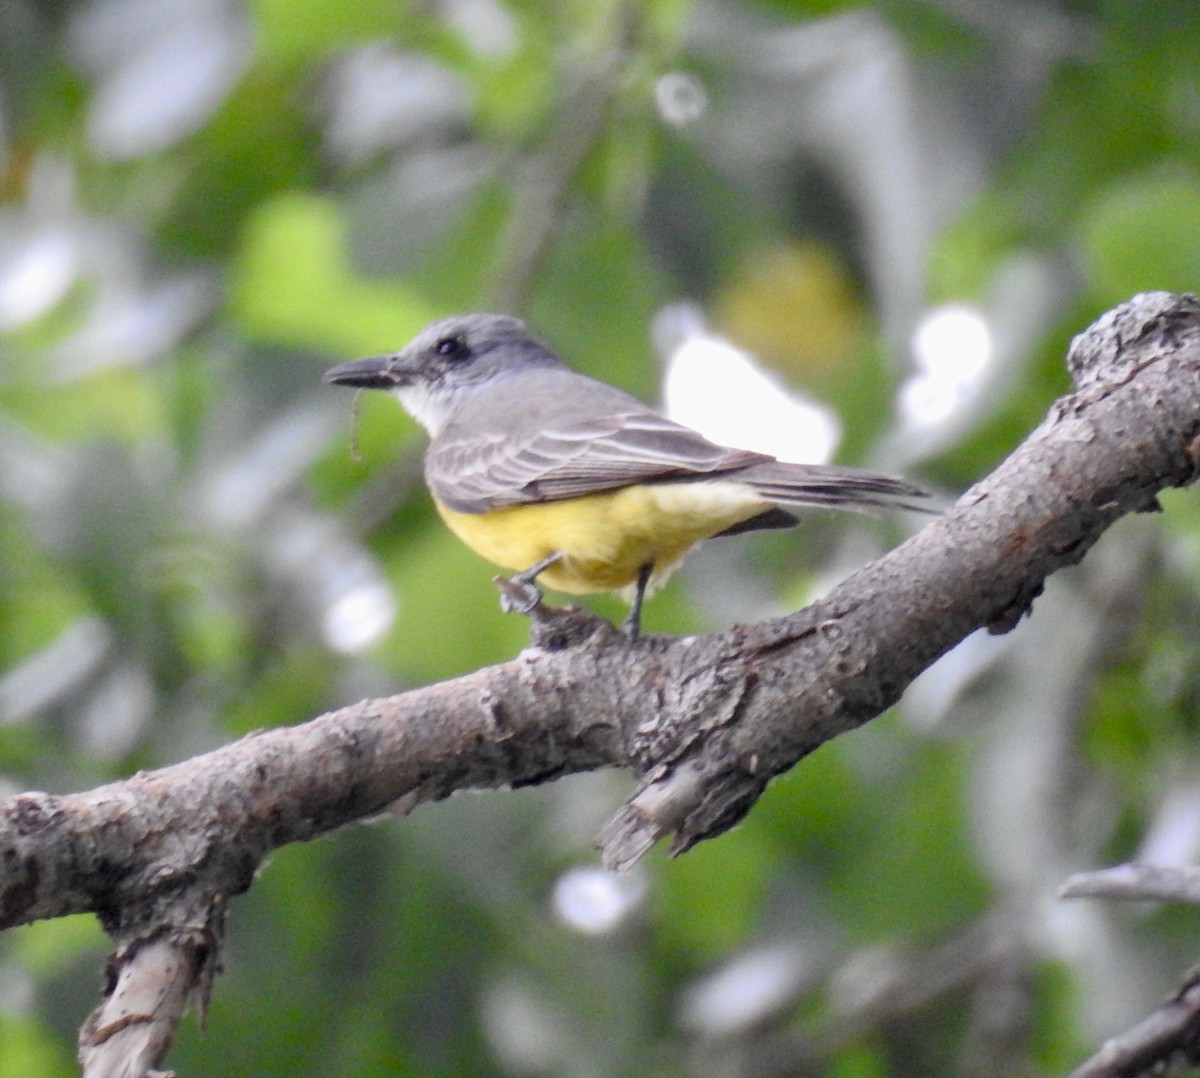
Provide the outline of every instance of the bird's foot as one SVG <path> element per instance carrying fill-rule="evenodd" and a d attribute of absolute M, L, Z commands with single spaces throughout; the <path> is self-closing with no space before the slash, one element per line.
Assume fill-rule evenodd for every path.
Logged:
<path fill-rule="evenodd" d="M 522 573 L 510 578 L 498 575 L 493 578 L 493 582 L 500 592 L 500 606 L 504 613 L 518 613 L 529 616 L 542 604 L 542 592 L 532 580 L 522 579 Z"/>
<path fill-rule="evenodd" d="M 500 604 L 504 613 L 516 612 L 528 616 L 533 614 L 541 605 L 542 593 L 535 582 L 538 575 L 559 561 L 562 556 L 560 552 L 553 552 L 528 568 L 509 578 L 497 576 L 492 579 L 501 594 Z"/>

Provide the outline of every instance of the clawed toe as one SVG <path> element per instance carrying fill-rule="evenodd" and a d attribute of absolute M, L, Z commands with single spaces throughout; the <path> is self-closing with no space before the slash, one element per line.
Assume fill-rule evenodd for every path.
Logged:
<path fill-rule="evenodd" d="M 492 579 L 500 592 L 500 604 L 503 612 L 530 615 L 542 600 L 542 591 L 530 581 L 520 579 L 520 577 L 509 578 L 497 576 Z"/>

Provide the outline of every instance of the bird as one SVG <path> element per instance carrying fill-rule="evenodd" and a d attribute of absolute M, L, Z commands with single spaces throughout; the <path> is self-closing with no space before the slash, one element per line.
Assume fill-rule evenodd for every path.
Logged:
<path fill-rule="evenodd" d="M 693 546 L 704 539 L 799 524 L 798 510 L 896 507 L 928 511 L 927 492 L 903 479 L 850 467 L 785 462 L 767 454 L 717 444 L 616 387 L 574 371 L 515 316 L 471 312 L 434 320 L 397 352 L 338 364 L 323 375 L 326 384 L 389 391 L 430 436 L 424 462 L 425 480 L 442 521 L 472 550 L 515 575 L 500 584 L 502 609 L 530 614 L 543 598 L 538 582 L 569 595 L 619 591 L 631 605 L 622 629 L 630 639 L 639 636 L 643 601 L 663 584 Z"/>

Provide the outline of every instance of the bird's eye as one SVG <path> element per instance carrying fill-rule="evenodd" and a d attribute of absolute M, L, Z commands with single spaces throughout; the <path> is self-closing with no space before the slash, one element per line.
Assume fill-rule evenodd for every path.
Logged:
<path fill-rule="evenodd" d="M 435 350 L 438 355 L 449 358 L 465 358 L 467 350 L 461 339 L 455 336 L 443 337 L 436 343 Z"/>

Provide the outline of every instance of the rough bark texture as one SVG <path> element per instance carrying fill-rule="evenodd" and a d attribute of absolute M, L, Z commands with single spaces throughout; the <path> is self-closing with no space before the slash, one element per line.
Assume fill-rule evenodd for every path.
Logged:
<path fill-rule="evenodd" d="M 702 637 L 627 639 L 606 623 L 575 610 L 535 610 L 531 646 L 510 662 L 393 698 L 364 701 L 299 726 L 260 733 L 193 760 L 84 793 L 62 796 L 31 792 L 0 802 L 0 928 L 86 910 L 95 911 L 118 945 L 109 978 L 109 997 L 84 1028 L 80 1048 L 89 1074 L 150 1074 L 161 1060 L 187 995 L 204 995 L 218 960 L 225 899 L 244 890 L 270 850 L 392 809 L 404 812 L 463 788 L 538 783 L 571 772 L 619 765 L 638 773 L 642 785 L 599 839 L 606 864 L 628 866 L 661 836 L 673 832 L 676 853 L 731 826 L 748 811 L 769 780 L 826 741 L 871 719 L 896 701 L 913 678 L 972 630 L 1007 631 L 1026 613 L 1050 572 L 1080 560 L 1108 526 L 1125 513 L 1155 509 L 1157 491 L 1195 479 L 1200 428 L 1200 306 L 1194 297 L 1152 292 L 1115 309 L 1074 341 L 1068 363 L 1080 389 L 1055 403 L 1045 421 L 1000 467 L 910 541 L 850 577 L 823 600 L 788 617 Z M 140 1042 L 122 1050 L 132 1068 L 102 1070 L 97 1047 L 140 1030 Z"/>

